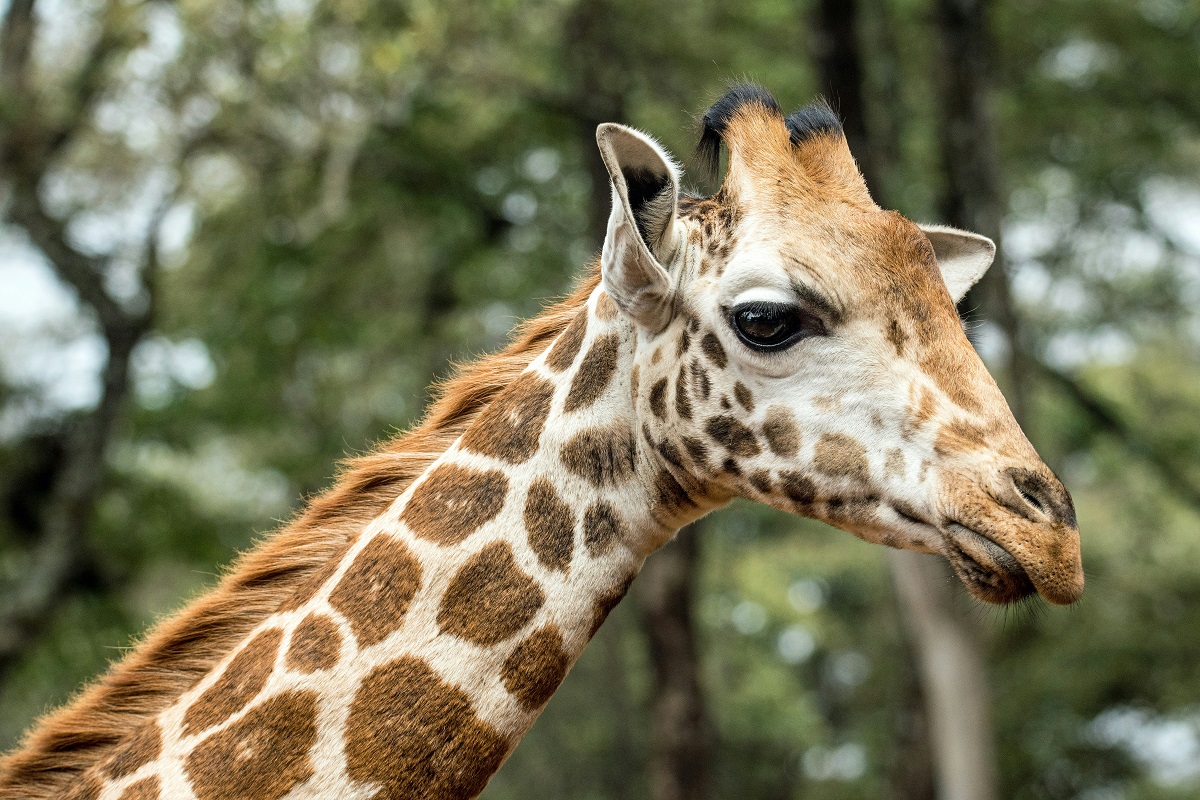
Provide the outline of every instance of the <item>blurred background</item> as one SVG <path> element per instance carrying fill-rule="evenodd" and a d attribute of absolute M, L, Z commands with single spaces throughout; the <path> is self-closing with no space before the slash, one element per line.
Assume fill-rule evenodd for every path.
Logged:
<path fill-rule="evenodd" d="M 620 120 L 652 132 L 691 167 L 698 115 L 735 79 L 762 82 L 788 111 L 823 93 L 835 104 L 877 200 L 916 219 L 961 225 L 1001 241 L 1000 262 L 962 304 L 974 339 L 1036 447 L 1076 496 L 1089 591 L 1066 610 L 1033 603 L 1006 612 L 973 604 L 936 559 L 890 554 L 823 525 L 739 503 L 704 520 L 655 557 L 486 794 L 485 798 L 882 798 L 1139 800 L 1196 797 L 1200 791 L 1200 3 L 1189 0 L 841 0 L 648 3 L 618 0 L 0 0 L 0 750 L 12 746 L 32 720 L 100 671 L 149 623 L 213 583 L 220 568 L 328 483 L 338 460 L 414 422 L 450 362 L 499 347 L 516 321 L 567 290 L 600 243 L 610 191 L 593 142 L 597 123 Z"/>

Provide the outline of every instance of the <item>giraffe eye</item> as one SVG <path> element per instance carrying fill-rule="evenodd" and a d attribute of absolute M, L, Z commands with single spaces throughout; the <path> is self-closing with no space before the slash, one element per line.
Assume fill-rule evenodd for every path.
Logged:
<path fill-rule="evenodd" d="M 777 351 L 787 349 L 801 339 L 825 333 L 825 327 L 820 319 L 795 305 L 763 302 L 750 302 L 735 307 L 731 313 L 731 322 L 742 341 L 751 348 L 760 351 Z"/>

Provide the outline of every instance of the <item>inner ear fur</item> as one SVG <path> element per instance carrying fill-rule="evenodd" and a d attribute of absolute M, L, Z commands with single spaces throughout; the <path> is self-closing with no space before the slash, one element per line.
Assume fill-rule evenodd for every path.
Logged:
<path fill-rule="evenodd" d="M 996 252 L 996 246 L 992 240 L 979 234 L 943 225 L 920 224 L 919 226 L 931 243 L 939 268 L 952 299 L 957 304 L 972 286 L 982 277 L 993 262 Z"/>
<path fill-rule="evenodd" d="M 673 259 L 679 243 L 676 223 L 678 200 L 678 169 L 669 155 L 649 136 L 616 123 L 605 123 L 597 128 L 597 144 L 612 183 L 613 205 L 601 258 L 602 278 L 606 290 L 618 307 L 653 333 L 666 326 L 670 316 L 671 280 L 664 265 Z"/>

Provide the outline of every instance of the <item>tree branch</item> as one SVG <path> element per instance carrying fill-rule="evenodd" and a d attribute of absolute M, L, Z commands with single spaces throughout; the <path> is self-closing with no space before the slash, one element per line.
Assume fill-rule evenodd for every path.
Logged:
<path fill-rule="evenodd" d="M 1193 507 L 1200 509 L 1200 487 L 1187 479 L 1168 456 L 1143 437 L 1139 436 L 1135 430 L 1110 403 L 1085 386 L 1077 379 L 1048 365 L 1043 361 L 1032 357 L 1028 360 L 1044 378 L 1061 390 L 1101 428 L 1114 437 L 1130 452 L 1154 468 L 1168 488 Z"/>
<path fill-rule="evenodd" d="M 47 625 L 52 612 L 65 596 L 73 583 L 88 572 L 86 538 L 89 521 L 104 470 L 104 456 L 128 393 L 132 352 L 149 326 L 150 314 L 146 313 L 103 331 L 110 352 L 101 377 L 102 391 L 97 406 L 77 421 L 66 434 L 65 458 L 50 493 L 41 537 L 30 555 L 21 580 L 0 605 L 0 678 L 13 666 L 28 646 Z"/>
<path fill-rule="evenodd" d="M 103 284 L 103 276 L 106 260 L 87 255 L 76 250 L 68 243 L 65 223 L 50 216 L 45 210 L 38 196 L 37 185 L 30 180 L 34 176 L 22 176 L 15 184 L 13 201 L 10 211 L 10 220 L 26 231 L 32 243 L 45 255 L 56 275 L 76 293 L 82 302 L 94 310 L 103 329 L 124 327 L 132 321 L 128 312 L 109 295 Z"/>

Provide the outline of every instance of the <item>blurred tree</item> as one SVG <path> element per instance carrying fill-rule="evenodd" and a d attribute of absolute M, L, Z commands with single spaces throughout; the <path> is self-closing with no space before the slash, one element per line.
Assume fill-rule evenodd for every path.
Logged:
<path fill-rule="evenodd" d="M 683 530 L 647 563 L 637 583 L 635 594 L 646 633 L 653 672 L 653 693 L 650 700 L 652 747 L 648 767 L 652 797 L 656 800 L 680 800 L 710 797 L 712 792 L 711 766 L 715 744 L 701 681 L 699 644 L 695 628 L 694 598 L 700 563 L 699 557 L 706 524 L 698 523 Z"/>
<path fill-rule="evenodd" d="M 41 446 L 56 456 L 18 465 L 9 488 L 11 500 L 26 503 L 32 511 L 18 523 L 28 548 L 18 556 L 20 578 L 7 588 L 0 610 L 0 680 L 31 646 L 59 607 L 79 586 L 104 587 L 109 578 L 97 563 L 89 533 L 94 504 L 104 477 L 103 462 L 127 402 L 133 351 L 152 326 L 159 268 L 156 241 L 163 213 L 169 206 L 169 190 L 163 191 L 133 251 L 97 253 L 73 240 L 67 221 L 46 201 L 46 184 L 66 170 L 77 155 L 103 93 L 103 75 L 133 48 L 138 36 L 120 4 L 108 4 L 100 10 L 97 33 L 79 68 L 51 86 L 38 81 L 32 59 L 40 22 L 34 0 L 16 0 L 7 7 L 0 32 L 0 156 L 7 220 L 21 230 L 63 283 L 71 288 L 98 328 L 107 351 L 95 407 L 62 421 L 42 437 Z M 133 285 L 123 287 L 124 297 L 110 289 L 117 271 L 131 266 L 120 261 L 132 261 Z"/>

